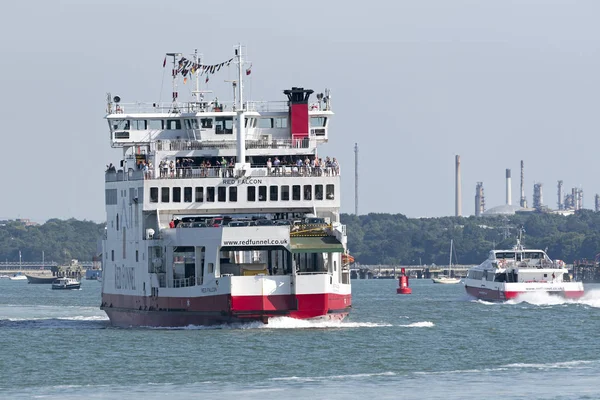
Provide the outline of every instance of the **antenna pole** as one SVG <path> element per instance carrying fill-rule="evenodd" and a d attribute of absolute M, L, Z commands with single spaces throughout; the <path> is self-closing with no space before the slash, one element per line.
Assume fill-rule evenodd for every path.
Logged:
<path fill-rule="evenodd" d="M 246 163 L 245 148 L 245 120 L 243 102 L 243 66 L 242 47 L 239 43 L 235 50 L 235 57 L 237 58 L 238 68 L 238 104 L 239 106 L 236 111 L 237 113 L 237 140 L 236 163 L 236 170 L 245 170 Z"/>
<path fill-rule="evenodd" d="M 176 109 L 177 107 L 177 99 L 178 95 L 177 90 L 177 70 L 176 66 L 177 62 L 176 58 L 182 54 L 180 53 L 167 53 L 166 55 L 173 58 L 172 59 L 173 66 L 172 69 L 172 109 Z"/>
<path fill-rule="evenodd" d="M 356 142 L 355 145 L 354 149 L 355 155 L 355 215 L 358 216 L 358 145 Z"/>
<path fill-rule="evenodd" d="M 194 95 L 195 95 L 196 101 L 198 104 L 200 101 L 200 96 L 199 69 L 201 68 L 197 68 L 195 72 L 196 84 L 195 86 L 196 88 Z M 194 51 L 194 61 L 195 65 L 199 65 L 200 61 L 198 55 L 198 51 L 196 48 Z"/>

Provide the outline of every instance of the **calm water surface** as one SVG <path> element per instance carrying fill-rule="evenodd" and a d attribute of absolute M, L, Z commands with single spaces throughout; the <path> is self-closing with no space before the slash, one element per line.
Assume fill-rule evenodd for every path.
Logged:
<path fill-rule="evenodd" d="M 600 285 L 588 285 L 583 300 L 570 301 L 539 295 L 497 304 L 476 301 L 466 296 L 462 285 L 437 285 L 428 280 L 412 280 L 413 295 L 396 295 L 396 280 L 353 280 L 353 310 L 349 319 L 341 323 L 312 323 L 281 318 L 264 325 L 257 323 L 211 327 L 190 327 L 183 329 L 120 329 L 111 327 L 105 314 L 98 309 L 100 301 L 100 282 L 84 281 L 80 291 L 52 291 L 49 285 L 30 285 L 22 281 L 0 280 L 0 397 L 59 399 L 97 398 L 128 399 L 198 398 L 241 399 L 286 398 L 340 399 L 357 398 L 388 399 L 600 399 Z"/>

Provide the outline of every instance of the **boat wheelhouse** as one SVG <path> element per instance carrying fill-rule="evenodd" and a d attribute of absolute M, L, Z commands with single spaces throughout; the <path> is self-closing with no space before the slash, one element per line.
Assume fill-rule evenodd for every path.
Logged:
<path fill-rule="evenodd" d="M 558 260 L 554 261 L 542 250 L 526 249 L 522 246 L 519 238 L 516 246 L 508 250 L 491 250 L 487 259 L 481 264 L 470 269 L 464 282 L 467 293 L 479 299 L 491 301 L 503 301 L 515 298 L 520 294 L 542 292 L 554 295 L 558 295 L 568 298 L 580 298 L 584 293 L 583 283 L 572 281 L 564 262 Z"/>
<path fill-rule="evenodd" d="M 180 326 L 254 320 L 266 322 L 272 317 L 343 319 L 351 309 L 350 270 L 342 257 L 346 252 L 346 231 L 339 219 L 340 195 L 340 169 L 336 159 L 318 156 L 317 147 L 329 141 L 329 122 L 332 115 L 329 90 L 316 95 L 316 101 L 311 101 L 312 90 L 294 87 L 282 93 L 282 102 L 246 102 L 243 98 L 243 63 L 241 47 L 236 47 L 234 59 L 215 65 L 203 65 L 195 58 L 191 63 L 173 52 L 173 97 L 170 105 L 123 103 L 119 97 L 108 95 L 107 116 L 112 147 L 123 149 L 118 167 L 109 164 L 106 173 L 106 193 L 107 227 L 103 245 L 102 309 L 106 311 L 112 323 L 119 326 Z M 237 65 L 239 79 L 233 83 L 237 99 L 230 103 L 203 99 L 207 92 L 199 89 L 199 71 L 214 71 L 228 63 Z M 196 78 L 195 100 L 179 103 L 175 83 L 182 75 Z"/>

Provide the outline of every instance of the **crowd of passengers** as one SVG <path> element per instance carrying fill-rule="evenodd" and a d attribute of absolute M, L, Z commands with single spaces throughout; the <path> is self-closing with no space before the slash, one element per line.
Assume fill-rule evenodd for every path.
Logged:
<path fill-rule="evenodd" d="M 279 219 L 257 218 L 234 218 L 227 216 L 222 217 L 205 218 L 201 217 L 184 217 L 183 219 L 173 218 L 169 223 L 169 228 L 210 227 L 215 227 L 228 226 L 232 227 L 247 226 L 267 226 L 282 225 L 291 226 L 291 231 L 300 230 L 300 225 L 317 226 L 327 226 L 324 218 L 305 218 Z"/>
<path fill-rule="evenodd" d="M 251 164 L 252 168 L 262 168 L 266 167 L 267 175 L 274 176 L 332 176 L 339 175 L 340 169 L 337 159 L 328 157 L 324 160 L 315 156 L 305 156 L 297 157 L 295 161 L 292 156 L 276 157 L 272 158 L 268 157 L 251 157 Z M 160 178 L 215 177 L 234 177 L 235 157 L 226 158 L 222 157 L 181 157 L 174 160 L 162 159 L 158 166 Z M 153 166 L 150 161 L 140 160 L 137 164 L 137 169 L 143 171 L 145 178 L 149 179 L 153 178 Z M 117 172 L 112 163 L 107 166 L 106 172 Z"/>

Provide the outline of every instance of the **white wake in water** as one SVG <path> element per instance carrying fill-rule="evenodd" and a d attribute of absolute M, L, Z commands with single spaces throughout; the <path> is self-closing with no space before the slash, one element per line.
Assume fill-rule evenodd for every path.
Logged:
<path fill-rule="evenodd" d="M 432 322 L 428 321 L 423 321 L 421 322 L 417 322 L 409 324 L 403 325 L 398 325 L 401 327 L 421 328 L 426 327 L 424 328 L 433 327 L 436 325 Z"/>
<path fill-rule="evenodd" d="M 184 328 L 155 328 L 158 329 L 221 329 L 338 329 L 361 328 L 390 327 L 394 325 L 383 323 L 359 322 L 344 321 L 308 320 L 302 320 L 286 317 L 269 318 L 268 325 L 258 321 L 243 323 L 234 323 L 211 326 L 201 326 L 191 325 Z"/>
<path fill-rule="evenodd" d="M 592 290 L 585 293 L 580 299 L 568 299 L 555 295 L 551 295 L 546 292 L 539 292 L 525 293 L 520 295 L 515 299 L 507 301 L 505 304 L 515 304 L 526 303 L 541 306 L 547 306 L 571 304 L 578 304 L 585 305 L 596 308 L 600 308 L 600 290 Z"/>

